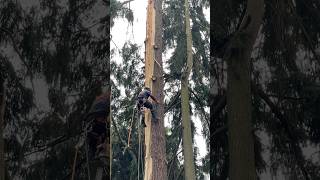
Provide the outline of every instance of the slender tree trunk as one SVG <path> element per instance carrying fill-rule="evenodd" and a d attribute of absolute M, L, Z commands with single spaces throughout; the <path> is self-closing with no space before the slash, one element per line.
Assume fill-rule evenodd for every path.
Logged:
<path fill-rule="evenodd" d="M 5 87 L 5 83 L 1 78 L 0 81 L 0 116 L 0 180 L 5 180 L 5 164 L 4 153 L 5 155 L 4 148 L 4 141 L 3 136 L 4 122 L 5 104 L 5 93 L 6 89 Z"/>
<path fill-rule="evenodd" d="M 152 94 L 158 99 L 159 103 L 156 110 L 157 116 L 161 119 L 156 122 L 151 120 L 151 115 L 147 112 L 145 117 L 147 126 L 145 129 L 145 144 L 146 148 L 145 163 L 144 180 L 167 180 L 167 172 L 165 139 L 164 118 L 163 95 L 164 81 L 163 77 L 162 54 L 162 0 L 148 0 L 147 17 L 146 43 L 145 66 L 145 85 L 150 87 L 152 90 Z"/>
<path fill-rule="evenodd" d="M 106 151 L 109 163 L 109 168 L 108 166 L 109 174 L 109 179 L 111 180 L 112 174 L 111 175 L 112 171 L 112 168 L 111 170 L 112 166 L 112 138 L 111 140 L 112 134 L 111 121 L 112 115 L 112 111 L 111 106 L 112 96 L 111 87 L 109 87 L 110 95 L 109 109 L 110 109 L 107 121 L 107 125 L 109 130 L 109 134 L 107 134 L 107 153 Z M 110 83 L 110 80 L 109 81 Z"/>
<path fill-rule="evenodd" d="M 193 64 L 192 53 L 192 38 L 190 26 L 190 22 L 189 7 L 188 0 L 185 0 L 185 17 L 187 48 L 187 67 L 185 71 L 182 76 L 181 83 L 181 103 L 182 115 L 183 137 L 183 143 L 184 161 L 185 175 L 184 179 L 189 180 L 195 180 L 194 156 L 193 151 L 193 146 L 191 128 L 190 106 L 189 95 L 188 83 Z"/>
<path fill-rule="evenodd" d="M 262 20 L 264 9 L 264 0 L 248 0 L 247 5 L 246 13 L 242 21 L 239 29 L 235 36 L 231 41 L 231 44 L 225 57 L 228 65 L 227 72 L 228 77 L 227 94 L 228 119 L 229 133 L 229 159 L 230 165 L 229 174 L 230 180 L 240 180 L 238 179 L 252 180 L 256 180 L 256 174 L 254 154 L 254 145 L 251 116 L 251 110 L 250 65 L 250 57 Z"/>

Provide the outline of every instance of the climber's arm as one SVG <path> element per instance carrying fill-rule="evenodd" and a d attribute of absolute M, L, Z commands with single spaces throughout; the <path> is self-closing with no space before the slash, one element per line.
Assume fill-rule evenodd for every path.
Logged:
<path fill-rule="evenodd" d="M 150 93 L 150 97 L 158 104 L 158 102 L 156 98 L 152 95 Z"/>

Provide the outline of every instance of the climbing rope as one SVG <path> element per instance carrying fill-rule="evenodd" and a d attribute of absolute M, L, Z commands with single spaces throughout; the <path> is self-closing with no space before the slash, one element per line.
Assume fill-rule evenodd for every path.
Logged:
<path fill-rule="evenodd" d="M 90 174 L 89 158 L 89 156 L 88 143 L 86 138 L 85 143 L 86 157 L 86 163 L 88 176 L 88 180 L 90 180 L 91 177 L 90 176 L 91 172 Z M 85 136 L 87 139 L 87 130 L 88 128 L 85 124 Z"/>
<path fill-rule="evenodd" d="M 144 173 L 143 156 L 143 151 L 141 141 L 141 123 L 143 119 L 143 115 L 145 114 L 139 113 L 138 128 L 138 155 L 137 160 L 138 158 L 137 169 L 137 179 L 140 180 L 140 171 L 142 172 L 141 176 L 142 178 L 144 177 Z M 134 107 L 131 118 L 130 126 L 128 134 L 128 146 L 125 148 L 123 153 L 125 153 L 126 149 L 130 147 L 131 134 L 132 130 L 133 123 L 135 115 L 135 112 L 137 113 L 140 111 L 134 111 L 137 109 L 135 108 Z"/>
<path fill-rule="evenodd" d="M 72 173 L 71 180 L 74 180 L 75 171 L 77 156 L 78 152 L 78 148 L 76 146 L 75 151 L 75 155 L 72 169 Z"/>
<path fill-rule="evenodd" d="M 135 108 L 133 108 L 133 112 L 132 113 L 130 126 L 128 134 L 128 144 L 127 142 L 128 146 L 127 144 L 128 149 L 130 146 L 131 134 L 133 122 L 135 110 Z"/>
<path fill-rule="evenodd" d="M 138 125 L 138 180 L 141 180 L 139 179 L 140 171 L 140 158 L 141 154 L 140 156 L 141 150 L 141 146 L 140 131 L 140 127 L 142 119 L 142 114 L 140 113 Z"/>
<path fill-rule="evenodd" d="M 143 151 L 141 141 L 141 123 L 143 119 L 143 115 L 144 114 L 140 113 L 138 127 L 138 180 L 140 180 L 140 168 L 141 166 L 142 177 L 141 175 L 142 179 L 144 176 L 144 172 L 143 157 Z"/>
<path fill-rule="evenodd" d="M 143 162 L 144 155 L 143 157 L 143 151 L 142 146 L 140 141 L 139 145 L 140 143 L 140 149 L 141 153 L 140 151 L 141 164 L 142 178 L 144 178 L 144 162 L 143 164 L 144 160 Z"/>

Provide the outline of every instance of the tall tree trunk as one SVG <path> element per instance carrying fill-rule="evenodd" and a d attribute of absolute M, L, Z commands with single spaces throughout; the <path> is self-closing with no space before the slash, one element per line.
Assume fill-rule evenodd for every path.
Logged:
<path fill-rule="evenodd" d="M 6 89 L 5 87 L 5 83 L 3 79 L 0 79 L 0 114 L 0 180 L 5 180 L 5 164 L 4 153 L 5 155 L 4 148 L 4 141 L 3 136 L 4 122 L 5 104 L 5 93 Z"/>
<path fill-rule="evenodd" d="M 248 0 L 247 4 L 246 13 L 242 21 L 239 29 L 232 40 L 229 49 L 225 57 L 228 65 L 227 72 L 228 81 L 227 88 L 228 125 L 229 127 L 229 160 L 230 164 L 229 175 L 231 180 L 245 179 L 246 180 L 256 180 L 256 174 L 254 154 L 254 146 L 251 115 L 250 66 L 250 59 L 252 50 L 261 24 L 264 11 L 264 0 Z"/>
<path fill-rule="evenodd" d="M 109 162 L 109 166 L 108 168 L 110 180 L 112 176 L 111 172 L 112 174 L 112 168 L 111 170 L 112 166 L 112 137 L 111 139 L 112 131 L 111 125 L 112 111 L 111 106 L 112 96 L 111 87 L 109 86 L 108 88 L 110 92 L 110 93 L 109 110 L 110 108 L 109 114 L 107 120 L 107 126 L 109 130 L 109 133 L 107 135 L 107 140 L 106 138 L 107 142 L 107 153 L 106 151 L 107 155 L 108 159 L 107 159 Z M 111 80 L 107 81 L 110 82 L 110 81 Z M 109 68 L 110 70 L 110 67 Z"/>
<path fill-rule="evenodd" d="M 193 146 L 191 129 L 191 125 L 190 108 L 188 83 L 193 64 L 192 53 L 192 38 L 190 26 L 190 22 L 189 7 L 188 0 L 185 0 L 185 22 L 187 46 L 187 67 L 185 71 L 186 72 L 182 72 L 181 85 L 181 103 L 182 115 L 183 137 L 183 143 L 184 161 L 185 175 L 184 179 L 189 180 L 195 180 L 195 172 L 194 161 Z"/>
<path fill-rule="evenodd" d="M 164 118 L 163 96 L 164 82 L 163 76 L 162 55 L 162 0 L 148 0 L 147 17 L 146 43 L 145 66 L 145 85 L 150 87 L 152 90 L 152 92 L 158 100 L 159 104 L 156 111 L 158 117 L 161 119 L 155 123 L 153 120 L 151 124 L 151 117 L 150 113 L 146 113 L 145 117 L 147 126 L 145 129 L 145 144 L 146 148 L 145 161 L 145 167 L 144 180 L 167 180 L 167 172 L 165 139 Z"/>

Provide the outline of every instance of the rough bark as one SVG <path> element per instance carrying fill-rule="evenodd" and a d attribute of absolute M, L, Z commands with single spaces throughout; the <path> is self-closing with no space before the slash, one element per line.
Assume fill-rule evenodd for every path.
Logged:
<path fill-rule="evenodd" d="M 228 128 L 229 128 L 228 134 L 229 148 L 229 161 L 230 165 L 229 174 L 230 180 L 246 179 L 247 180 L 256 180 L 256 175 L 254 153 L 254 143 L 252 131 L 251 108 L 250 67 L 250 57 L 262 20 L 264 9 L 264 4 L 263 0 L 248 0 L 247 3 L 246 13 L 241 23 L 239 30 L 231 41 L 230 47 L 228 49 L 227 53 L 224 58 L 227 60 L 227 75 L 228 79 L 227 88 Z"/>
<path fill-rule="evenodd" d="M 159 103 L 156 110 L 157 116 L 161 119 L 156 122 L 152 120 L 150 113 L 146 113 L 146 120 L 147 128 L 145 128 L 145 144 L 146 148 L 145 163 L 145 173 L 144 180 L 167 180 L 167 172 L 165 139 L 164 118 L 163 96 L 164 82 L 163 77 L 162 54 L 162 0 L 148 0 L 147 24 L 147 28 L 146 47 L 145 85 L 150 87 L 152 90 L 152 94 L 158 99 Z"/>
<path fill-rule="evenodd" d="M 188 83 L 193 64 L 192 53 L 192 39 L 190 26 L 190 22 L 189 7 L 188 0 L 185 0 L 185 21 L 187 49 L 187 67 L 185 71 L 186 72 L 182 72 L 181 85 L 181 105 L 182 115 L 183 137 L 183 141 L 184 163 L 184 170 L 185 168 L 184 175 L 185 175 L 184 179 L 189 180 L 195 180 L 195 170 L 194 163 L 193 146 L 191 128 L 190 106 L 189 95 L 189 83 Z"/>

